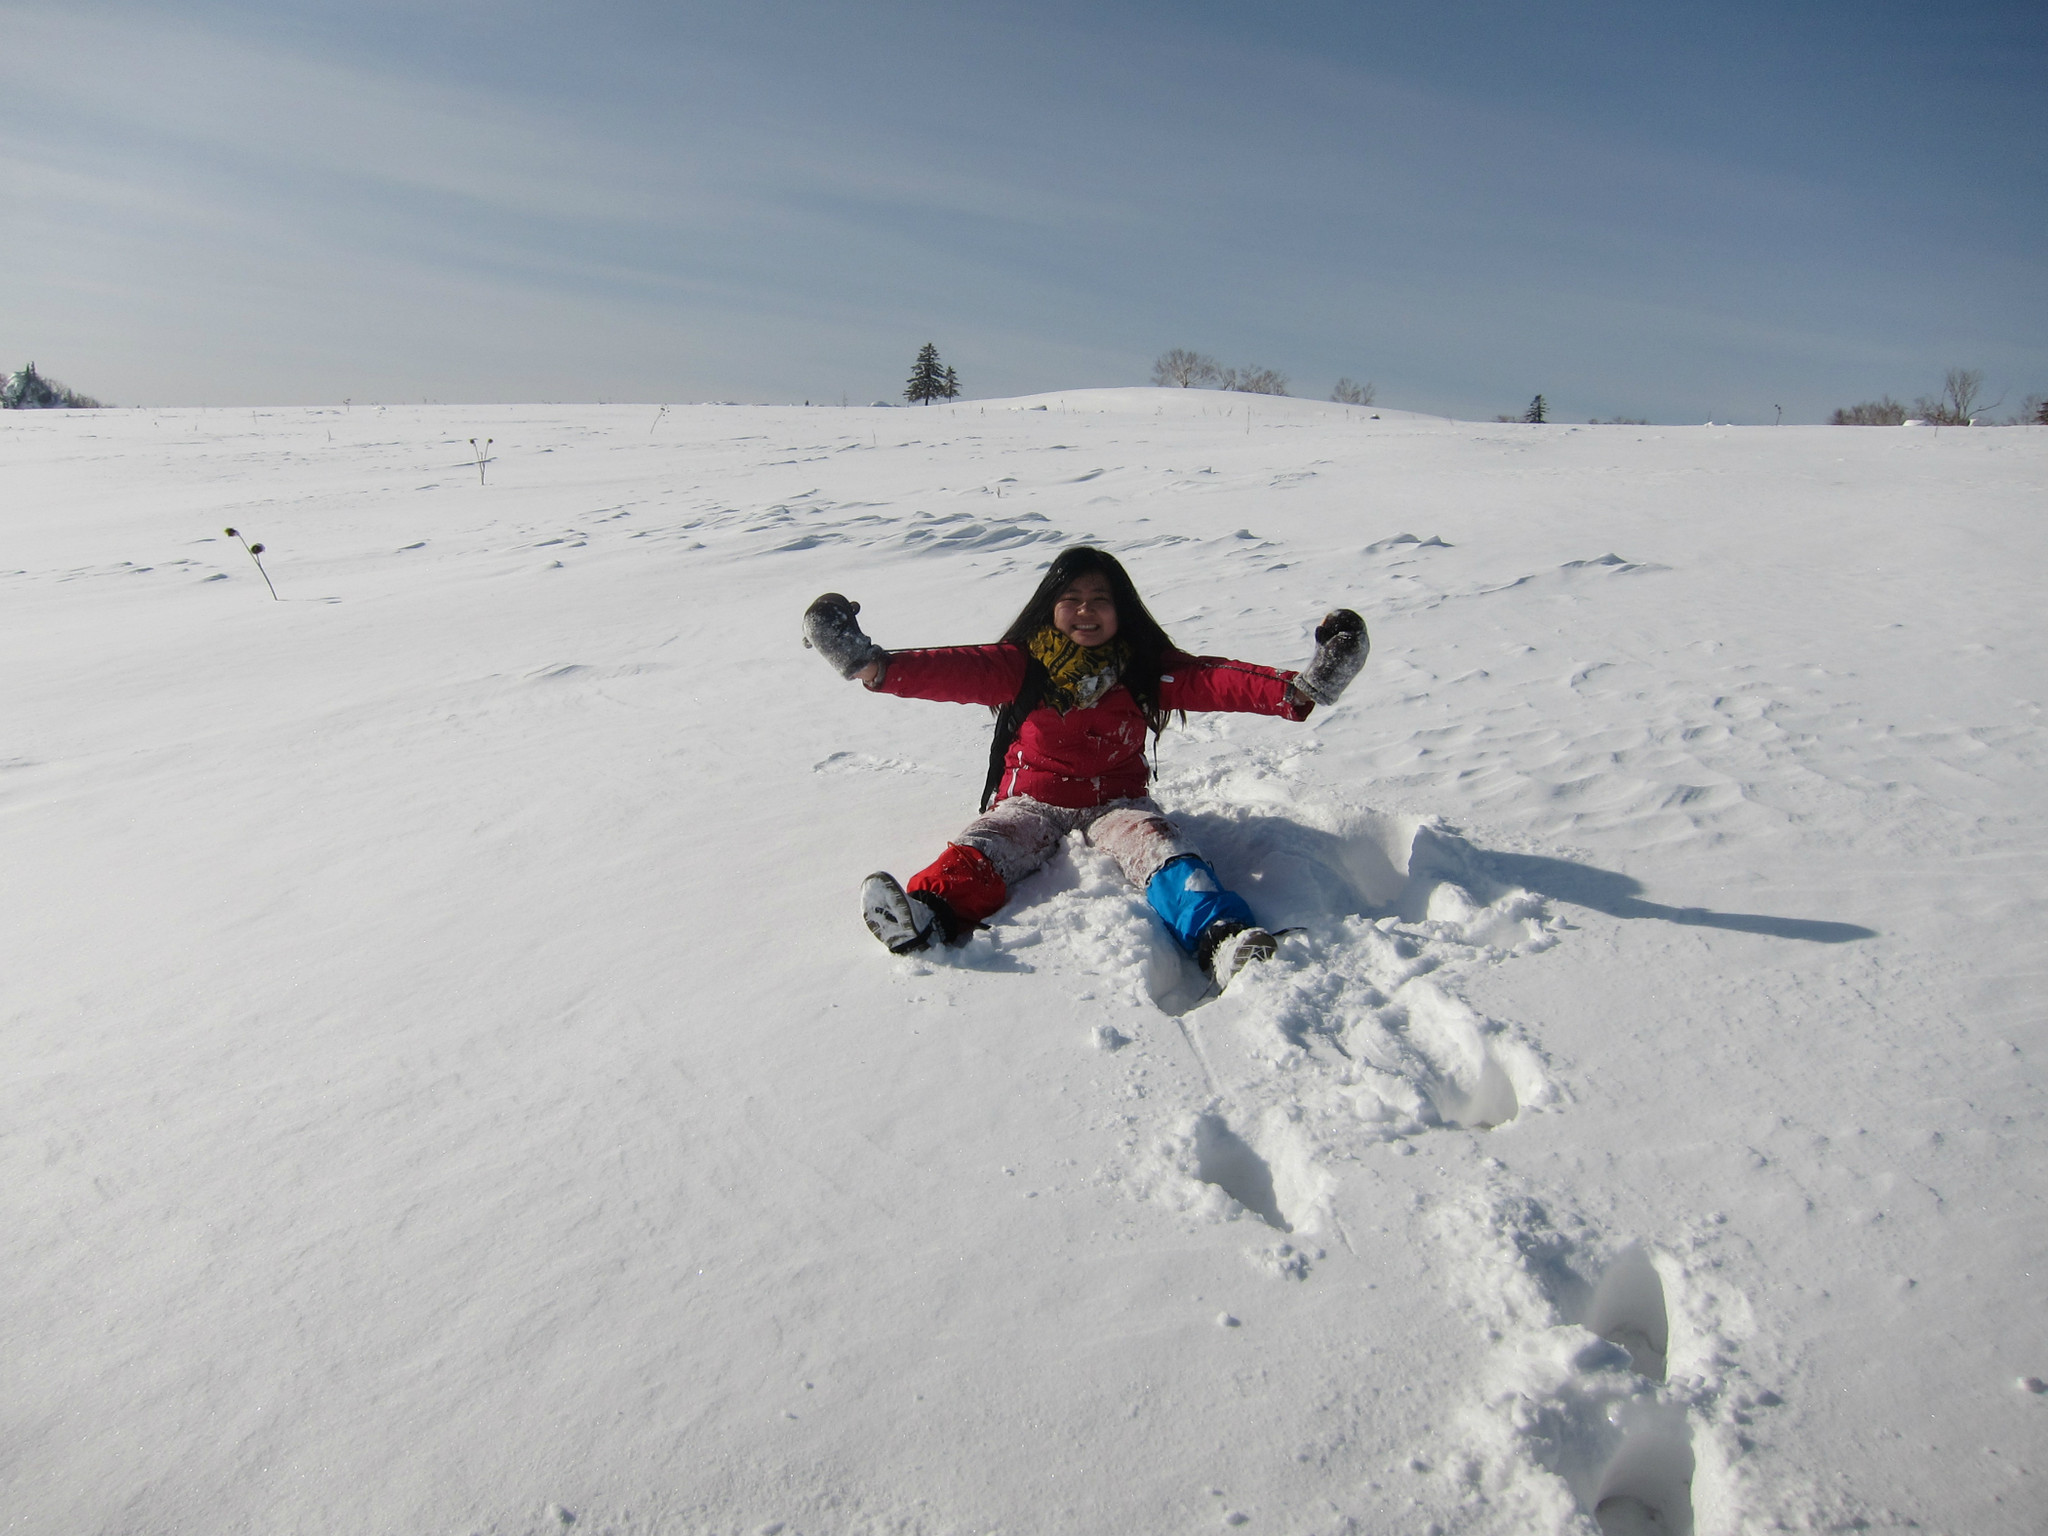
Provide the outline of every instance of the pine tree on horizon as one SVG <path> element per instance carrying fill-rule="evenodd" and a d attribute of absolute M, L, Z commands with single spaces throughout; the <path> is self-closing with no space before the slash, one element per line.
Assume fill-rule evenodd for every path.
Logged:
<path fill-rule="evenodd" d="M 960 392 L 959 382 L 954 368 L 950 365 L 945 365 L 943 372 L 943 385 L 942 394 L 943 398 L 950 401 L 957 398 Z"/>
<path fill-rule="evenodd" d="M 1525 424 L 1547 424 L 1547 403 L 1544 396 L 1540 393 L 1533 398 L 1522 419 Z"/>
<path fill-rule="evenodd" d="M 947 378 L 948 371 L 941 362 L 934 343 L 926 342 L 918 353 L 913 370 L 904 392 L 905 399 L 912 403 L 929 404 L 932 400 L 946 398 Z"/>

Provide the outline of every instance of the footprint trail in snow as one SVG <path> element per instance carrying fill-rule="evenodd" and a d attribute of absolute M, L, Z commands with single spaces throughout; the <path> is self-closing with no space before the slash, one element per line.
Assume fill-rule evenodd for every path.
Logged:
<path fill-rule="evenodd" d="M 1569 1103 L 1531 1026 L 1486 1017 L 1461 996 L 1462 975 L 1551 947 L 1560 936 L 1542 898 L 1501 878 L 1517 861 L 1492 857 L 1440 822 L 1324 805 L 1292 792 L 1262 811 L 1256 786 L 1276 765 L 1255 763 L 1166 788 L 1179 820 L 1272 926 L 1287 930 L 1279 955 L 1215 994 L 1101 856 L 1073 845 L 1023 890 L 986 947 L 952 962 L 981 970 L 1014 967 L 1013 949 L 1032 950 L 1039 969 L 1089 975 L 1081 1001 L 1123 987 L 1142 1024 L 1095 1027 L 1090 1040 L 1121 1063 L 1130 1100 L 1113 1176 L 1132 1198 L 1202 1221 L 1250 1225 L 1247 1261 L 1273 1278 L 1307 1282 L 1332 1245 L 1352 1246 L 1338 1204 L 1344 1172 L 1375 1152 L 1408 1155 L 1436 1134 L 1488 1131 Z M 1471 1312 L 1491 1344 L 1491 1366 L 1460 1412 L 1456 1454 L 1419 1446 L 1418 1462 L 1453 1466 L 1463 1495 L 1490 1510 L 1493 1530 L 1564 1528 L 1588 1516 L 1606 1536 L 1692 1532 L 1697 1504 L 1734 1485 L 1741 1424 L 1778 1400 L 1739 1367 L 1748 1306 L 1711 1277 L 1727 1234 L 1708 1222 L 1659 1249 L 1602 1235 L 1564 1200 L 1536 1200 L 1487 1157 L 1484 1186 L 1443 1200 L 1422 1225 L 1458 1306 Z M 1193 1058 L 1195 1097 L 1159 1103 L 1149 1062 L 1180 1051 Z"/>

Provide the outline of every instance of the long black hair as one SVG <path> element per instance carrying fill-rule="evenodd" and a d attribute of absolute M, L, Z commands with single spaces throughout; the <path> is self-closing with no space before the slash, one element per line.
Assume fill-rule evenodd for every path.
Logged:
<path fill-rule="evenodd" d="M 1002 642 L 1023 646 L 1051 623 L 1059 595 L 1084 575 L 1100 575 L 1109 587 L 1117 617 L 1116 638 L 1124 643 L 1129 657 L 1118 678 L 1129 689 L 1155 735 L 1164 729 L 1169 713 L 1159 707 L 1160 680 L 1165 654 L 1173 648 L 1171 640 L 1140 597 L 1127 571 L 1112 554 L 1086 545 L 1068 548 L 1054 560 L 1032 596 L 1001 638 Z"/>

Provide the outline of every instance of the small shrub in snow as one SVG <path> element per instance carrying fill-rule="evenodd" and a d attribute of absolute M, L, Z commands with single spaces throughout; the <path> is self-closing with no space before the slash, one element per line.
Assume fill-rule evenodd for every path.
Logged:
<path fill-rule="evenodd" d="M 1870 425 L 1895 426 L 1903 424 L 1906 418 L 1906 407 L 1886 395 L 1875 401 L 1862 402 L 1850 407 L 1837 409 L 1830 418 L 1830 425 Z"/>
<path fill-rule="evenodd" d="M 1972 425 L 1976 417 L 1996 408 L 1997 401 L 1986 407 L 1981 400 L 1984 378 L 1981 370 L 1953 367 L 1946 370 L 1940 395 L 1917 397 L 1910 411 L 1888 396 L 1833 412 L 1830 425 L 1901 425 L 1910 421 L 1937 426 Z"/>
<path fill-rule="evenodd" d="M 241 542 L 264 579 L 274 600 L 279 600 L 275 588 L 261 562 L 260 556 L 265 550 L 265 545 L 258 543 L 250 544 L 235 527 L 228 527 L 224 531 L 227 536 L 234 538 Z"/>
<path fill-rule="evenodd" d="M 1258 367 L 1223 367 L 1206 355 L 1179 348 L 1163 353 L 1153 365 L 1152 380 L 1154 385 L 1186 388 L 1198 386 L 1217 388 L 1226 391 L 1283 396 L 1288 394 L 1287 378 L 1273 369 Z"/>
<path fill-rule="evenodd" d="M 1218 376 L 1219 387 L 1227 391 L 1264 395 L 1283 396 L 1288 395 L 1287 378 L 1274 370 L 1261 367 L 1223 368 Z"/>
<path fill-rule="evenodd" d="M 90 409 L 102 408 L 102 402 L 72 390 L 58 382 L 41 376 L 32 362 L 10 376 L 0 391 L 0 409 L 36 409 L 67 408 Z"/>

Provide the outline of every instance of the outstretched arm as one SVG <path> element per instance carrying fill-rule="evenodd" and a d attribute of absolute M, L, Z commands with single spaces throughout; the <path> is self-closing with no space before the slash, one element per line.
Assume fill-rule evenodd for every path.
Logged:
<path fill-rule="evenodd" d="M 1352 610 L 1340 609 L 1329 612 L 1316 630 L 1317 650 L 1307 667 L 1297 674 L 1219 657 L 1195 657 L 1170 652 L 1161 675 L 1160 705 L 1167 710 L 1242 712 L 1270 715 L 1297 721 L 1305 719 L 1318 704 L 1334 703 L 1365 663 L 1368 643 L 1363 620 Z"/>
<path fill-rule="evenodd" d="M 1170 651 L 1163 660 L 1158 703 L 1167 711 L 1252 713 L 1294 720 L 1305 719 L 1313 704 L 1294 695 L 1291 685 L 1296 674 L 1224 657 L 1196 656 Z"/>
<path fill-rule="evenodd" d="M 893 653 L 879 646 L 860 629 L 856 618 L 860 605 L 835 592 L 817 598 L 804 614 L 804 644 L 818 651 L 841 677 L 862 682 L 869 690 L 907 697 L 999 707 L 1015 698 L 1024 676 L 1027 658 L 1020 648 L 1007 644 L 898 651 Z"/>

